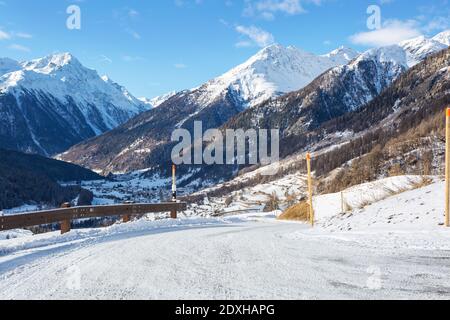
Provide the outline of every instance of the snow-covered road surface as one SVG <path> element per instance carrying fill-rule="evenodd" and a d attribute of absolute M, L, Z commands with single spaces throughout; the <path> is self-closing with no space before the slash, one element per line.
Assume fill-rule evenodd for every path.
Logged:
<path fill-rule="evenodd" d="M 10 245 L 0 246 L 0 299 L 389 299 L 450 299 L 450 254 L 447 237 L 442 238 L 448 245 L 441 248 L 407 248 L 398 243 L 398 234 L 386 232 L 382 234 L 334 233 L 311 229 L 304 224 L 280 222 L 267 218 L 204 219 L 163 223 L 157 228 L 147 227 L 158 222 L 136 222 L 129 224 L 123 232 L 87 231 L 61 237 L 56 234 L 44 235 L 29 242 L 20 239 L 6 240 Z M 427 240 L 429 235 L 417 235 Z"/>

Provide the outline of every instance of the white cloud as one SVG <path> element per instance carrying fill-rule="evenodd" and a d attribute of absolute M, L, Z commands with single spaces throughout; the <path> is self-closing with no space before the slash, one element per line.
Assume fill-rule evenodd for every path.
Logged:
<path fill-rule="evenodd" d="M 105 62 L 109 64 L 111 64 L 113 62 L 112 59 L 105 55 L 100 55 L 99 60 L 101 62 Z"/>
<path fill-rule="evenodd" d="M 187 4 L 194 3 L 197 5 L 199 5 L 203 3 L 203 0 L 193 0 L 195 1 L 189 0 L 176 0 L 174 1 L 176 6 L 181 7 Z"/>
<path fill-rule="evenodd" d="M 187 68 L 187 65 L 186 65 L 182 63 L 176 63 L 178 64 L 174 64 L 174 67 L 178 69 L 183 69 Z"/>
<path fill-rule="evenodd" d="M 126 28 L 126 32 L 134 38 L 134 39 L 139 40 L 141 39 L 141 35 L 139 33 L 132 29 L 128 28 L 127 30 Z"/>
<path fill-rule="evenodd" d="M 12 50 L 20 51 L 25 52 L 30 52 L 31 50 L 27 47 L 17 44 L 13 44 L 8 47 L 8 48 Z"/>
<path fill-rule="evenodd" d="M 390 20 L 385 23 L 381 29 L 375 30 L 373 31 L 356 33 L 349 38 L 351 42 L 358 45 L 371 46 L 379 47 L 380 46 L 385 46 L 399 43 L 399 42 L 413 38 L 422 35 L 416 21 L 412 20 L 406 21 Z"/>
<path fill-rule="evenodd" d="M 0 40 L 6 40 L 11 38 L 11 35 L 8 33 L 4 31 L 0 30 Z"/>
<path fill-rule="evenodd" d="M 122 55 L 122 60 L 126 62 L 131 62 L 142 61 L 146 61 L 146 59 L 140 56 L 136 56 L 124 55 L 123 57 Z"/>
<path fill-rule="evenodd" d="M 19 38 L 30 39 L 33 37 L 31 34 L 20 32 L 18 32 L 14 34 L 15 36 Z"/>
<path fill-rule="evenodd" d="M 450 28 L 450 15 L 448 16 L 441 16 L 435 17 L 428 22 L 422 29 L 426 32 L 433 32 L 445 30 Z"/>
<path fill-rule="evenodd" d="M 253 45 L 252 42 L 248 41 L 240 41 L 238 42 L 234 45 L 238 48 L 251 47 Z"/>
<path fill-rule="evenodd" d="M 139 12 L 137 10 L 133 9 L 129 9 L 128 11 L 128 15 L 131 19 L 132 18 L 139 16 Z"/>
<path fill-rule="evenodd" d="M 248 37 L 248 40 L 240 41 L 235 45 L 239 47 L 250 46 L 252 43 L 260 47 L 265 47 L 275 42 L 273 35 L 270 33 L 254 26 L 246 27 L 240 25 L 236 27 L 236 31 L 244 36 Z"/>
<path fill-rule="evenodd" d="M 137 25 L 138 19 L 140 15 L 139 11 L 128 7 L 123 8 L 114 10 L 113 13 L 113 18 L 117 20 L 124 31 L 128 34 L 133 38 L 137 40 L 141 40 L 141 35 L 138 31 L 134 30 Z"/>
<path fill-rule="evenodd" d="M 246 0 L 246 6 L 244 10 L 244 15 L 249 16 L 259 16 L 264 19 L 269 20 L 275 19 L 275 14 L 279 13 L 283 13 L 289 15 L 293 15 L 302 14 L 307 12 L 305 8 L 304 9 L 304 4 L 311 3 L 311 4 L 320 5 L 323 0 L 260 0 L 256 1 Z"/>
<path fill-rule="evenodd" d="M 263 12 L 281 12 L 286 13 L 292 15 L 303 13 L 305 12 L 299 0 L 264 0 L 256 3 L 256 10 Z"/>

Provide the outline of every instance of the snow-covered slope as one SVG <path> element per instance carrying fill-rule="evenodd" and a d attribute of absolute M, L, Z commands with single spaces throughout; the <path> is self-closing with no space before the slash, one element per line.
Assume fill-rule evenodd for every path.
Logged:
<path fill-rule="evenodd" d="M 398 45 L 405 51 L 407 60 L 406 62 L 409 67 L 411 67 L 415 65 L 431 54 L 439 51 L 444 49 L 448 47 L 450 42 L 450 31 L 446 31 L 448 32 L 443 32 L 430 39 L 423 36 L 418 37 L 413 39 L 402 42 Z"/>
<path fill-rule="evenodd" d="M 450 46 L 450 30 L 446 30 L 433 37 L 432 40 L 433 40 L 446 45 L 446 46 Z"/>
<path fill-rule="evenodd" d="M 444 229 L 443 225 L 445 218 L 444 197 L 444 190 L 445 184 L 439 179 L 435 182 L 421 188 L 414 188 L 415 183 L 420 183 L 419 177 L 394 177 L 354 187 L 344 191 L 344 202 L 349 204 L 349 209 L 344 213 L 340 212 L 340 194 L 332 194 L 316 197 L 315 203 L 319 211 L 319 223 L 322 228 L 334 232 L 342 231 L 371 232 L 391 230 L 405 230 L 423 232 L 434 230 Z"/>
<path fill-rule="evenodd" d="M 143 103 L 134 97 L 123 87 L 105 77 L 100 77 L 96 71 L 84 67 L 75 57 L 68 53 L 62 53 L 20 63 L 9 59 L 0 61 L 0 97 L 0 113 L 4 128 L 0 133 L 2 140 L 9 140 L 9 144 L 1 143 L 2 146 L 20 150 L 50 154 L 61 151 L 82 140 L 102 133 L 116 127 L 147 108 Z M 55 121 L 69 133 L 60 135 L 56 132 L 51 133 L 45 126 L 51 126 Z"/>

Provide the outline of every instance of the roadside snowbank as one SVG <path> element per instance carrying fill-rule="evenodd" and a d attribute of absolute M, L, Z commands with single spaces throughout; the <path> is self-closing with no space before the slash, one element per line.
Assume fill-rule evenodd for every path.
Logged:
<path fill-rule="evenodd" d="M 345 206 L 345 211 L 350 211 L 357 210 L 371 204 L 403 192 L 406 191 L 417 188 L 425 179 L 429 179 L 431 182 L 439 180 L 435 177 L 428 177 L 407 175 L 409 176 L 399 176 L 386 178 L 371 182 L 351 187 L 343 191 L 343 195 Z M 316 219 L 320 221 L 320 220 L 341 214 L 342 210 L 341 193 L 336 193 L 332 194 L 327 194 L 314 197 L 314 203 Z"/>

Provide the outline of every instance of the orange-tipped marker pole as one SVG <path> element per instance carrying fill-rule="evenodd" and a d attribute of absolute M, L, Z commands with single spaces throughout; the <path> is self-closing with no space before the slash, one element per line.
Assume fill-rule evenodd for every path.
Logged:
<path fill-rule="evenodd" d="M 172 199 L 174 202 L 177 200 L 177 196 L 176 179 L 176 165 L 172 165 Z"/>
<path fill-rule="evenodd" d="M 174 165 L 172 165 L 172 201 L 175 202 L 177 201 L 177 195 L 176 178 L 176 166 Z M 170 216 L 171 219 L 177 219 L 177 211 L 175 210 L 173 211 L 171 211 Z"/>
<path fill-rule="evenodd" d="M 447 108 L 446 113 L 446 139 L 445 172 L 446 185 L 445 190 L 446 194 L 445 199 L 446 203 L 445 204 L 445 225 L 446 227 L 450 227 L 450 193 L 449 195 L 450 189 L 450 108 Z"/>
<path fill-rule="evenodd" d="M 314 215 L 313 200 L 313 192 L 311 168 L 311 157 L 310 153 L 307 153 L 306 158 L 307 163 L 308 181 L 308 185 L 309 205 L 309 211 L 310 215 L 309 216 L 311 225 L 314 226 L 315 219 Z"/>

